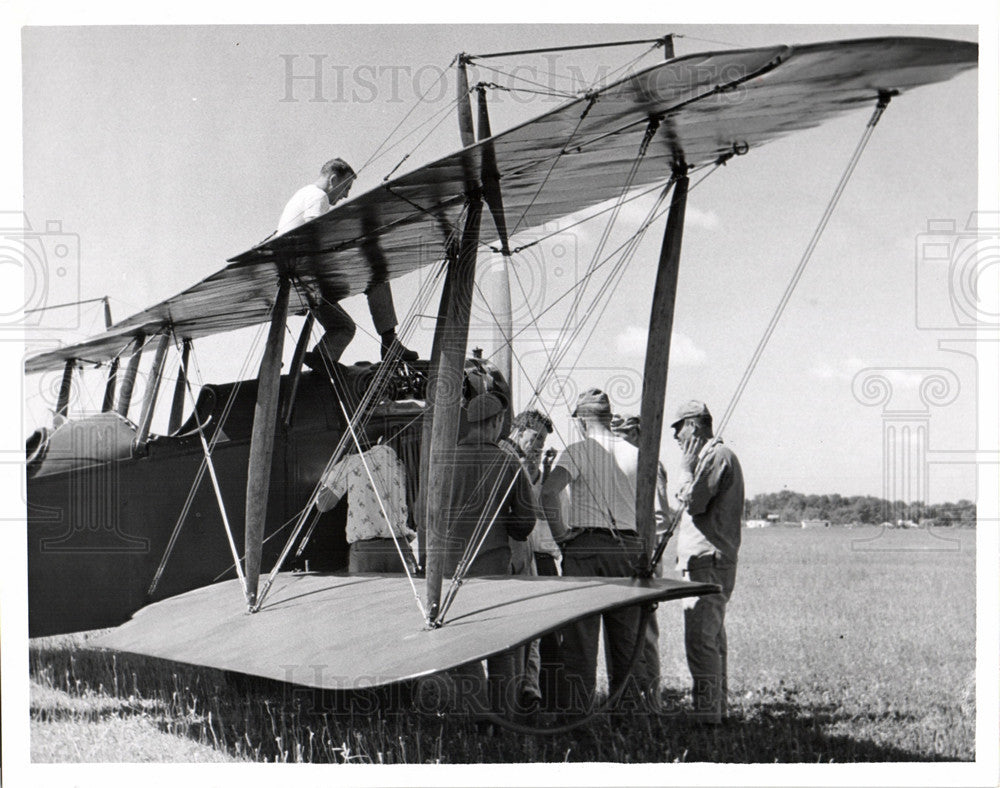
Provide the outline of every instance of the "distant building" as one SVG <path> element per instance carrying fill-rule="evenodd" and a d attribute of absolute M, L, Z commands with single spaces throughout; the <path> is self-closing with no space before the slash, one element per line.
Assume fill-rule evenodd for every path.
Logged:
<path fill-rule="evenodd" d="M 766 518 L 770 523 L 775 523 L 780 521 L 780 515 L 777 513 L 769 513 Z"/>
<path fill-rule="evenodd" d="M 766 520 L 746 520 L 746 528 L 763 528 L 768 526 L 772 523 Z"/>
<path fill-rule="evenodd" d="M 831 523 L 827 520 L 801 520 L 801 527 L 804 528 L 829 527 Z"/>

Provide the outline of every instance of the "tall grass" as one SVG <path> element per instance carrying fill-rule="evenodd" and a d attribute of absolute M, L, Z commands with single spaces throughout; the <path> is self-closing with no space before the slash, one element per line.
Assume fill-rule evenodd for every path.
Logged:
<path fill-rule="evenodd" d="M 31 644 L 32 737 L 51 741 L 52 725 L 88 727 L 140 720 L 169 736 L 151 741 L 137 736 L 118 750 L 118 757 L 88 757 L 69 746 L 45 758 L 67 760 L 176 760 L 188 757 L 163 742 L 180 740 L 239 760 L 328 763 L 444 763 L 578 761 L 654 762 L 671 761 L 780 762 L 963 760 L 974 759 L 975 683 L 974 531 L 943 532 L 958 543 L 943 543 L 924 532 L 879 532 L 873 529 L 767 530 L 746 532 L 736 592 L 729 608 L 731 720 L 719 729 L 692 728 L 684 717 L 689 705 L 679 603 L 665 604 L 659 610 L 664 681 L 664 713 L 655 715 L 620 712 L 598 716 L 586 727 L 562 735 L 530 736 L 498 730 L 487 736 L 465 717 L 416 713 L 404 689 L 345 696 L 136 656 L 88 650 L 85 638 L 48 639 Z"/>

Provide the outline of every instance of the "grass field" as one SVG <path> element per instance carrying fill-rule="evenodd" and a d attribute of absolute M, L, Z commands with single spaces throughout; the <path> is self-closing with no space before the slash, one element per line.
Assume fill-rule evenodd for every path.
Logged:
<path fill-rule="evenodd" d="M 692 728 L 683 721 L 688 680 L 683 652 L 680 603 L 667 603 L 659 609 L 665 712 L 659 715 L 605 715 L 568 734 L 531 736 L 502 731 L 486 737 L 461 717 L 434 718 L 385 707 L 371 713 L 335 714 L 317 693 L 268 682 L 235 682 L 221 673 L 143 658 L 89 651 L 83 637 L 46 639 L 31 644 L 31 757 L 36 762 L 199 761 L 300 761 L 338 763 L 444 763 L 586 761 L 840 762 L 967 760 L 975 759 L 975 532 L 966 530 L 904 531 L 775 528 L 745 531 L 736 591 L 728 610 L 731 720 L 719 730 Z"/>

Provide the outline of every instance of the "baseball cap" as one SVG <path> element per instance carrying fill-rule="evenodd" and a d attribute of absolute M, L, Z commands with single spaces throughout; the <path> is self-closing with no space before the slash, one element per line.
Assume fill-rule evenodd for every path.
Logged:
<path fill-rule="evenodd" d="M 466 414 L 468 422 L 473 423 L 484 421 L 493 417 L 501 413 L 506 409 L 506 405 L 497 395 L 487 392 L 478 395 L 471 400 L 468 405 Z"/>
<path fill-rule="evenodd" d="M 577 401 L 576 407 L 571 415 L 573 418 L 583 415 L 592 415 L 611 414 L 611 409 L 609 399 L 606 393 L 596 388 L 591 388 L 580 394 Z"/>
<path fill-rule="evenodd" d="M 671 425 L 672 428 L 676 428 L 676 426 L 688 418 L 702 416 L 711 418 L 711 415 L 705 403 L 697 400 L 691 400 L 680 407 L 677 412 L 674 420 Z"/>

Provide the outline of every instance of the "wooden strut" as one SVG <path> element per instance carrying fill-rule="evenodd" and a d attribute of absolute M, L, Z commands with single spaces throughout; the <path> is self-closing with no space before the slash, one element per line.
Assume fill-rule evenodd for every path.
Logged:
<path fill-rule="evenodd" d="M 429 493 L 431 473 L 431 441 L 434 418 L 433 404 L 437 385 L 437 375 L 455 276 L 453 272 L 461 255 L 461 249 L 448 245 L 445 277 L 434 332 L 426 392 L 427 405 L 422 418 L 417 509 L 419 516 L 417 524 L 419 565 L 429 572 L 427 556 L 431 530 L 430 526 L 434 513 Z M 458 121 L 461 142 L 464 148 L 475 144 L 475 139 L 466 65 L 468 56 L 461 54 L 457 57 L 456 86 Z M 471 164 L 463 157 L 463 166 L 467 189 L 473 189 L 475 185 Z M 439 577 L 437 583 L 439 599 L 441 581 Z"/>
<path fill-rule="evenodd" d="M 245 568 L 247 605 L 250 612 L 255 610 L 262 555 L 262 547 L 267 508 L 279 390 L 284 333 L 289 299 L 290 281 L 287 276 L 282 276 L 273 308 L 268 336 L 259 370 L 257 398 L 255 407 L 248 467 L 245 510 Z"/>
<path fill-rule="evenodd" d="M 170 337 L 166 331 L 158 336 L 155 350 L 153 364 L 144 394 L 142 409 L 135 444 L 138 448 L 144 446 L 147 441 L 158 395 Z"/>
<path fill-rule="evenodd" d="M 424 508 L 427 547 L 426 554 L 426 606 L 429 626 L 436 620 L 439 611 L 446 543 L 447 515 L 446 509 L 452 484 L 453 468 L 450 461 L 459 436 L 464 372 L 482 212 L 482 198 L 470 159 L 463 159 L 467 193 L 467 213 L 457 256 L 449 259 L 435 334 L 427 397 L 428 421 L 425 415 L 422 445 L 428 445 L 427 474 L 421 476 L 421 487 L 425 489 Z M 475 143 L 465 55 L 459 55 L 457 68 L 458 122 L 463 146 L 467 147 Z"/>
<path fill-rule="evenodd" d="M 186 382 L 186 371 L 192 343 L 191 339 L 184 339 L 182 343 L 182 350 L 180 364 L 178 370 L 178 375 L 174 388 L 168 425 L 168 434 L 173 435 L 181 428 Z"/>
<path fill-rule="evenodd" d="M 115 357 L 111 362 L 109 369 L 101 410 L 102 413 L 110 412 L 114 407 L 117 377 L 120 361 L 119 357 Z"/>
<path fill-rule="evenodd" d="M 116 412 L 127 418 L 139 364 L 146 336 L 141 332 L 135 336 L 135 351 L 129 360 L 121 387 Z"/>
<path fill-rule="evenodd" d="M 513 334 L 511 295 L 509 277 L 509 259 L 511 255 L 502 196 L 499 171 L 494 144 L 486 141 L 482 146 L 481 178 L 484 198 L 494 222 L 501 245 L 501 258 L 491 266 L 490 308 L 494 319 L 492 330 L 494 337 L 494 349 L 493 360 L 509 385 L 512 386 L 512 355 L 511 338 Z M 477 85 L 478 113 L 478 137 L 481 142 L 492 136 L 489 117 L 486 90 L 483 85 Z M 511 400 L 508 411 L 514 406 Z M 508 417 L 514 416 L 511 410 Z"/>
<path fill-rule="evenodd" d="M 69 359 L 65 363 L 56 405 L 55 413 L 57 417 L 66 418 L 68 415 L 68 407 L 72 389 L 72 380 L 75 364 L 75 359 Z"/>
<path fill-rule="evenodd" d="M 467 218 L 463 232 L 458 259 L 448 263 L 445 288 L 449 295 L 448 304 L 441 304 L 446 310 L 445 323 L 440 336 L 440 354 L 434 377 L 433 395 L 429 394 L 428 407 L 431 411 L 431 425 L 429 475 L 422 482 L 428 485 L 427 502 L 427 533 L 428 537 L 426 583 L 428 619 L 436 619 L 440 600 L 446 544 L 447 508 L 452 483 L 453 469 L 451 461 L 458 440 L 462 401 L 463 379 L 483 201 L 477 193 L 469 197 Z"/>
<path fill-rule="evenodd" d="M 315 321 L 315 315 L 310 310 L 304 322 L 292 357 L 290 374 L 291 378 L 287 400 L 284 406 L 282 416 L 282 423 L 286 429 L 290 426 L 292 414 L 299 384 L 301 380 L 303 362 Z"/>
<path fill-rule="evenodd" d="M 686 174 L 678 173 L 672 194 L 671 204 L 662 244 L 654 289 L 649 325 L 640 415 L 640 436 L 636 496 L 636 521 L 638 531 L 644 542 L 646 558 L 650 556 L 656 543 L 655 522 L 655 497 L 672 332 L 682 239 L 689 180 Z"/>

